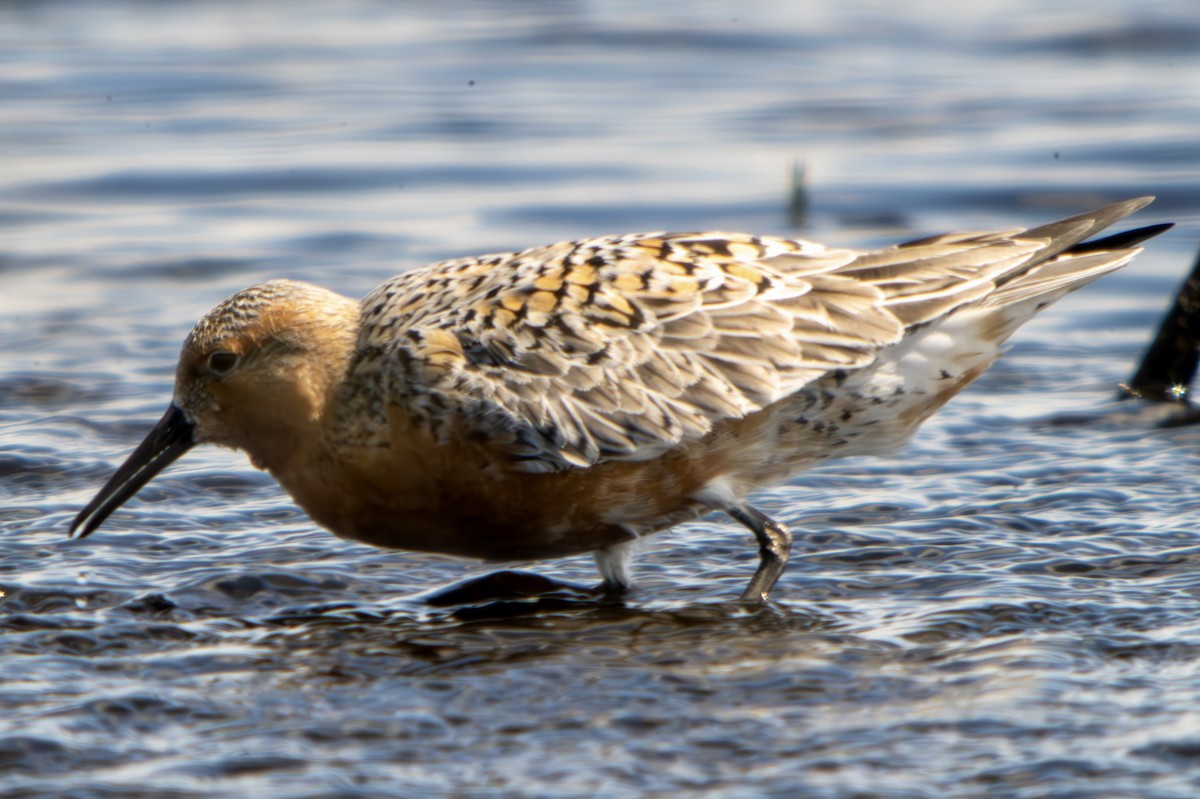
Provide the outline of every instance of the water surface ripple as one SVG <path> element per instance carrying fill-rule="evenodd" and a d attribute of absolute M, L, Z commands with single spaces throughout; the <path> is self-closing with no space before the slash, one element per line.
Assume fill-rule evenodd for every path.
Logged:
<path fill-rule="evenodd" d="M 0 341 L 0 795 L 19 797 L 891 797 L 1123 797 L 1181 799 L 1200 795 L 1200 428 L 1157 429 L 1150 410 L 1112 401 L 1187 268 L 1200 232 L 1200 31 L 1191 2 L 822 2 L 486 2 L 354 3 L 16 3 L 0 6 Z M 626 230 L 725 228 L 866 245 L 960 228 L 1016 227 L 1148 192 L 1161 197 L 1139 220 L 1180 222 L 1130 268 L 1065 301 L 1019 334 L 1009 354 L 895 457 L 835 463 L 761 495 L 760 505 L 798 531 L 795 555 L 770 607 L 733 604 L 757 560 L 749 535 L 715 517 L 657 536 L 640 560 L 640 589 L 622 603 L 584 604 L 564 595 L 501 605 L 428 606 L 427 593 L 488 570 L 482 565 L 342 543 L 312 525 L 269 479 L 229 451 L 198 451 L 162 475 L 88 540 L 67 541 L 67 523 L 158 417 L 169 398 L 177 348 L 196 318 L 223 297 L 259 279 L 288 275 L 360 296 L 388 275 L 428 260 Z M 794 161 L 806 164 L 810 189 L 803 229 L 792 227 L 786 188 Z M 589 559 L 520 566 L 579 584 L 596 579 Z"/>

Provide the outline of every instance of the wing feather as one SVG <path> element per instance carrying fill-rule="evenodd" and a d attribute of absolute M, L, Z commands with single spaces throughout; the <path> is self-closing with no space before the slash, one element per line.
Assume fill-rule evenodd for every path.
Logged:
<path fill-rule="evenodd" d="M 515 468 L 538 472 L 584 467 L 606 459 L 647 459 L 711 432 L 717 424 L 758 411 L 832 371 L 865 367 L 909 330 L 963 307 L 986 303 L 999 284 L 1005 303 L 1072 285 L 1074 259 L 1098 274 L 1111 254 L 1072 256 L 1069 250 L 1080 238 L 1140 206 L 1132 202 L 1026 232 L 948 234 L 870 252 L 831 249 L 809 242 L 730 234 L 636 234 L 562 243 L 520 252 L 444 262 L 408 272 L 385 283 L 364 300 L 359 351 L 376 365 L 385 363 L 387 401 L 440 435 L 479 435 L 510 456 Z"/>

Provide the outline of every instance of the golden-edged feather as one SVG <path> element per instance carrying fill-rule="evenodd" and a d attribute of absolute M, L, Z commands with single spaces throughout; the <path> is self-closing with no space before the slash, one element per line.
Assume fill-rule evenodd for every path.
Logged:
<path fill-rule="evenodd" d="M 1072 246 L 1150 201 L 1142 197 L 1028 231 L 948 234 L 867 252 L 827 248 L 810 242 L 724 233 L 632 234 L 561 243 L 520 252 L 441 262 L 405 273 L 383 284 L 363 301 L 356 361 L 350 374 L 351 391 L 404 409 L 409 418 L 431 430 L 475 434 L 507 452 L 516 468 L 536 472 L 588 466 L 604 460 L 644 460 L 706 434 L 722 421 L 745 417 L 832 372 L 862 368 L 912 330 L 969 307 L 999 307 L 1065 291 L 1123 264 L 1134 252 L 1126 247 L 1072 254 Z"/>

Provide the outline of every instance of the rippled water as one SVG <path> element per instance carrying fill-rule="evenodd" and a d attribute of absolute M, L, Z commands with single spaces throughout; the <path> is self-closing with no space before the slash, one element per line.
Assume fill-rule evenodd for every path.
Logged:
<path fill-rule="evenodd" d="M 0 13 L 0 687 L 0 793 L 5 797 L 765 796 L 778 797 L 1192 797 L 1200 794 L 1200 428 L 1157 429 L 1141 408 L 1111 402 L 1188 267 L 1200 227 L 1200 21 L 1191 2 L 783 2 L 528 2 L 500 3 L 7 3 Z M 895 458 L 836 463 L 763 495 L 760 505 L 799 531 L 796 555 L 769 608 L 732 604 L 757 559 L 748 534 L 718 517 L 661 534 L 640 560 L 640 589 L 622 604 L 429 607 L 424 594 L 488 570 L 481 565 L 341 543 L 308 522 L 273 483 L 232 452 L 196 452 L 163 475 L 89 540 L 68 542 L 65 526 L 166 406 L 178 345 L 197 317 L 227 294 L 266 276 L 295 276 L 358 295 L 394 272 L 431 259 L 637 229 L 721 228 L 801 235 L 837 243 L 874 243 L 957 228 L 1012 227 L 1146 192 L 1161 197 L 1138 221 L 1179 221 L 1130 268 L 1069 299 L 1020 333 L 1010 354 Z M 788 183 L 794 161 L 807 166 L 810 209 L 800 231 L 790 225 Z M 589 558 L 524 566 L 572 582 L 595 580 Z"/>

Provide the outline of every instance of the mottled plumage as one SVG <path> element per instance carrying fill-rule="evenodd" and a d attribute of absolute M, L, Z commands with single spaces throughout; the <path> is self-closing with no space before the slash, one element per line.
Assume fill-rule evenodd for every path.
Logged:
<path fill-rule="evenodd" d="M 764 598 L 782 569 L 791 535 L 745 503 L 750 492 L 834 456 L 871 453 L 900 444 L 938 407 L 986 369 L 1014 329 L 1056 298 L 1127 262 L 1161 225 L 1082 244 L 1083 240 L 1150 202 L 1145 197 L 1026 231 L 948 234 L 870 252 L 827 248 L 815 243 L 729 233 L 630 234 L 431 264 L 387 280 L 359 304 L 315 286 L 279 279 L 231 296 L 198 323 L 182 350 L 172 411 L 75 522 L 86 534 L 193 441 L 238 447 L 274 475 L 314 519 L 340 535 L 380 545 L 497 559 L 557 556 L 594 550 L 609 589 L 627 586 L 627 543 L 713 509 L 725 510 L 756 533 L 764 559 L 745 597 Z"/>

